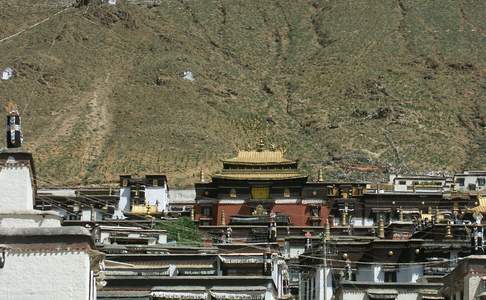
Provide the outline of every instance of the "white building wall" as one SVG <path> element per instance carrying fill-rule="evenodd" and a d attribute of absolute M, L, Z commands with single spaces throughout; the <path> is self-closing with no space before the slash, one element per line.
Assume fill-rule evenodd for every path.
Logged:
<path fill-rule="evenodd" d="M 95 209 L 83 209 L 81 212 L 81 221 L 93 221 L 91 220 L 98 221 L 102 221 L 103 217 L 103 214 L 101 210 Z"/>
<path fill-rule="evenodd" d="M 0 214 L 0 227 L 19 228 L 45 227 L 57 227 L 61 226 L 60 217 L 58 216 L 47 213 L 40 213 L 34 214 L 33 210 L 31 214 L 26 213 L 4 214 Z"/>
<path fill-rule="evenodd" d="M 120 196 L 118 206 L 117 208 L 122 211 L 128 211 L 130 210 L 130 206 L 131 188 L 129 187 L 121 187 L 119 193 Z"/>
<path fill-rule="evenodd" d="M 378 282 L 384 282 L 384 274 L 382 271 L 382 266 L 380 265 L 363 265 L 361 266 L 360 266 L 356 274 L 356 279 L 357 281 Z"/>
<path fill-rule="evenodd" d="M 399 292 L 397 296 L 396 300 L 415 300 L 419 299 L 419 297 L 418 293 L 411 293 Z"/>
<path fill-rule="evenodd" d="M 345 300 L 366 300 L 368 299 L 365 293 L 363 292 L 355 292 L 349 291 L 351 292 L 343 292 L 343 296 L 342 299 Z"/>
<path fill-rule="evenodd" d="M 157 205 L 158 207 L 158 211 L 160 212 L 169 210 L 168 209 L 168 195 L 167 191 L 165 187 L 157 186 L 155 187 L 145 187 L 145 195 L 146 203 L 150 205 Z"/>
<path fill-rule="evenodd" d="M 30 169 L 26 166 L 22 166 L 14 164 L 0 167 L 0 212 L 4 213 L 23 210 L 32 210 L 34 206 L 33 195 L 33 190 L 31 182 L 31 176 Z"/>
<path fill-rule="evenodd" d="M 343 300 L 367 300 L 369 299 L 365 291 L 364 291 L 350 290 L 352 291 L 347 291 L 343 292 Z M 411 293 L 399 292 L 395 299 L 398 300 L 415 300 L 419 299 L 419 295 L 416 293 Z"/>
<path fill-rule="evenodd" d="M 317 286 L 316 285 L 317 291 L 316 296 L 317 296 L 316 300 L 320 300 L 323 299 L 328 300 L 332 299 L 333 295 L 332 276 L 332 275 L 331 271 L 329 267 L 325 268 L 321 266 L 316 269 L 316 270 L 315 274 Z M 327 277 L 327 284 L 325 281 L 325 277 L 324 275 L 328 276 Z M 326 296 L 324 296 L 324 291 L 326 292 Z"/>
<path fill-rule="evenodd" d="M 89 299 L 90 291 L 90 262 L 88 254 L 84 252 L 58 252 L 52 253 L 46 252 L 42 253 L 36 252 L 23 252 L 19 253 L 7 253 L 4 266 L 0 271 L 0 298 L 7 300 L 35 300 L 43 299 L 48 300 L 83 299 Z"/>
<path fill-rule="evenodd" d="M 404 265 L 406 266 L 401 266 L 398 272 L 397 273 L 397 281 L 400 282 L 417 282 L 418 278 L 419 278 L 424 275 L 423 274 L 423 266 L 419 265 Z"/>
<path fill-rule="evenodd" d="M 467 275 L 464 279 L 464 300 L 472 300 L 476 299 L 476 295 L 479 287 L 481 283 L 481 277 L 477 275 Z"/>
<path fill-rule="evenodd" d="M 158 243 L 161 244 L 166 244 L 167 242 L 167 233 L 160 233 L 158 236 Z"/>
<path fill-rule="evenodd" d="M 302 254 L 305 252 L 305 246 L 300 246 L 290 245 L 289 250 L 289 257 L 292 258 L 297 258 Z"/>

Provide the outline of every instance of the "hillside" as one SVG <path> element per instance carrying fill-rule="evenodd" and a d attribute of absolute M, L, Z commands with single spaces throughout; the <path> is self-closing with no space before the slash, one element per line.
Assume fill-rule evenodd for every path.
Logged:
<path fill-rule="evenodd" d="M 0 68 L 13 66 L 19 74 L 15 79 L 0 82 L 0 105 L 11 99 L 19 104 L 23 116 L 25 146 L 34 152 L 41 184 L 82 184 L 114 181 L 120 173 L 162 172 L 169 175 L 170 185 L 183 185 L 196 181 L 200 168 L 209 174 L 220 168 L 219 160 L 234 155 L 236 150 L 254 145 L 260 136 L 270 144 L 285 149 L 289 157 L 300 159 L 303 168 L 314 175 L 321 166 L 328 178 L 349 178 L 363 179 L 381 176 L 387 172 L 451 171 L 486 167 L 486 2 L 481 0 L 409 0 L 385 1 L 363 0 L 212 1 L 164 0 L 156 7 L 121 3 L 116 6 L 92 4 L 78 8 L 71 7 L 54 16 L 63 9 L 54 0 L 34 1 L 0 1 L 0 40 L 21 30 L 27 31 L 0 43 Z M 183 80 L 182 73 L 191 70 L 195 81 Z M 28 27 L 48 17 L 53 16 L 39 25 Z"/>

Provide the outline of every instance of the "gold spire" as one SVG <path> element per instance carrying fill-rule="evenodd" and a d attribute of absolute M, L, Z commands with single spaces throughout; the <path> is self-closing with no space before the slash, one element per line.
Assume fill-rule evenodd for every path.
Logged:
<path fill-rule="evenodd" d="M 380 217 L 379 221 L 378 236 L 380 239 L 384 239 L 385 238 L 384 221 L 382 217 Z"/>
<path fill-rule="evenodd" d="M 257 151 L 260 152 L 264 150 L 265 144 L 263 138 L 260 138 L 257 144 Z"/>
<path fill-rule="evenodd" d="M 347 224 L 347 213 L 343 211 L 341 214 L 341 226 L 346 226 Z"/>
<path fill-rule="evenodd" d="M 322 168 L 319 168 L 318 175 L 318 182 L 323 182 L 324 180 L 323 175 Z"/>
<path fill-rule="evenodd" d="M 330 240 L 331 235 L 330 224 L 329 220 L 327 220 L 325 224 L 325 232 L 324 236 L 325 240 Z"/>
<path fill-rule="evenodd" d="M 205 175 L 203 170 L 201 167 L 200 174 L 200 181 L 201 183 L 205 183 L 206 182 L 205 179 Z"/>

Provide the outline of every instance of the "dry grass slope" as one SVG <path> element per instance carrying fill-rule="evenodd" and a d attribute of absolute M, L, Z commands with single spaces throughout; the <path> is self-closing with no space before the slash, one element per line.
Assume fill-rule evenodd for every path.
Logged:
<path fill-rule="evenodd" d="M 322 166 L 328 177 L 366 179 L 392 171 L 455 170 L 486 167 L 486 23 L 486 2 L 478 0 L 317 1 L 313 0 L 261 1 L 210 1 L 164 0 L 157 8 L 123 3 L 115 7 L 95 5 L 69 9 L 42 24 L 0 44 L 0 68 L 14 66 L 18 72 L 17 79 L 0 82 L 0 101 L 15 100 L 23 110 L 26 144 L 36 154 L 38 173 L 44 182 L 63 184 L 98 183 L 115 180 L 119 173 L 163 172 L 168 174 L 172 185 L 182 185 L 194 182 L 201 167 L 209 174 L 219 168 L 219 159 L 233 155 L 238 148 L 246 148 L 262 136 L 270 143 L 285 149 L 290 157 L 300 158 L 304 168 L 313 173 Z M 61 10 L 49 1 L 0 1 L 0 40 Z M 181 73 L 190 69 L 196 78 L 193 82 L 182 80 Z"/>

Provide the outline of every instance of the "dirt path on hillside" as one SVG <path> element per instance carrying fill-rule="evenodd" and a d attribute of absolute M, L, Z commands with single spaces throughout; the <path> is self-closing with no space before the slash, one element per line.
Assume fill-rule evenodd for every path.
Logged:
<path fill-rule="evenodd" d="M 87 102 L 89 112 L 87 114 L 84 121 L 86 126 L 82 139 L 83 143 L 81 146 L 83 150 L 80 160 L 81 168 L 82 172 L 81 177 L 85 175 L 88 166 L 91 162 L 99 157 L 103 149 L 106 138 L 111 130 L 112 120 L 112 115 L 108 110 L 109 98 L 113 92 L 115 80 L 111 80 L 111 75 L 109 72 L 103 80 L 98 80 Z"/>
<path fill-rule="evenodd" d="M 35 154 L 40 147 L 45 145 L 49 145 L 49 152 L 43 155 L 53 155 L 60 154 L 64 151 L 68 150 L 77 152 L 80 162 L 82 172 L 85 172 L 87 166 L 101 154 L 104 142 L 112 127 L 112 115 L 109 111 L 109 98 L 111 95 L 116 81 L 112 80 L 111 73 L 107 73 L 105 77 L 101 77 L 95 81 L 93 88 L 89 91 L 74 97 L 73 105 L 69 106 L 65 111 L 59 112 L 54 115 L 50 127 L 45 130 L 33 140 L 29 142 L 29 147 Z M 66 141 L 75 139 L 78 147 L 74 149 L 66 149 Z"/>

